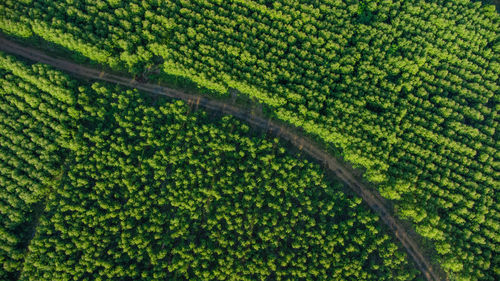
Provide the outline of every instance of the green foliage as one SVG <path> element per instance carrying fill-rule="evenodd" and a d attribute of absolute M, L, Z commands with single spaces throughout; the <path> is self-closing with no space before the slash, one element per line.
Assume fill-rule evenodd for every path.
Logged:
<path fill-rule="evenodd" d="M 319 166 L 288 154 L 278 139 L 268 139 L 251 131 L 248 126 L 230 117 L 211 116 L 201 111 L 192 112 L 184 103 L 151 98 L 138 92 L 96 83 L 89 87 L 58 72 L 38 64 L 27 66 L 8 56 L 0 55 L 2 127 L 0 132 L 2 165 L 0 198 L 12 205 L 1 208 L 2 224 L 0 228 L 2 271 L 2 279 L 12 279 L 22 269 L 20 280 L 339 280 L 413 280 L 417 272 L 409 262 L 404 251 L 398 248 L 378 222 L 378 217 L 356 198 L 343 194 L 341 185 L 327 180 Z M 26 245 L 32 234 L 12 231 L 11 225 L 25 226 L 35 204 L 45 205 L 26 257 Z"/>
<path fill-rule="evenodd" d="M 61 164 L 64 154 L 64 148 L 58 144 L 65 142 L 66 130 L 68 119 L 66 109 L 69 104 L 65 102 L 72 99 L 72 83 L 63 75 L 40 65 L 26 66 L 0 53 L 0 280 L 14 280 L 21 268 L 27 244 L 33 233 L 37 218 L 43 206 L 44 195 L 60 174 Z"/>
<path fill-rule="evenodd" d="M 24 37 L 35 35 L 79 53 L 95 61 L 137 74 L 150 67 L 154 58 L 162 58 L 164 73 L 188 78 L 202 86 L 225 94 L 228 88 L 234 88 L 269 105 L 277 117 L 300 127 L 322 140 L 355 166 L 365 168 L 367 180 L 381 184 L 384 195 L 396 199 L 400 214 L 413 222 L 422 235 L 437 243 L 452 244 L 452 250 L 439 255 L 446 271 L 457 272 L 462 280 L 494 280 L 500 269 L 493 257 L 500 256 L 499 215 L 500 208 L 495 192 L 499 185 L 498 122 L 499 82 L 499 17 L 493 7 L 466 0 L 432 0 L 410 1 L 391 0 L 369 1 L 348 0 L 296 1 L 235 0 L 147 1 L 34 1 L 23 2 L 8 0 L 0 4 L 0 29 Z"/>

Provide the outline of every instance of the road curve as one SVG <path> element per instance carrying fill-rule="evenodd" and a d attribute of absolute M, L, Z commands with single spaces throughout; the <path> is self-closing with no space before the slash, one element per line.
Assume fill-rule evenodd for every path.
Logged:
<path fill-rule="evenodd" d="M 319 162 L 332 172 L 350 188 L 363 199 L 368 206 L 378 215 L 394 234 L 406 250 L 426 279 L 430 281 L 436 281 L 440 280 L 429 260 L 425 257 L 415 241 L 410 237 L 400 221 L 391 215 L 386 206 L 386 201 L 378 192 L 371 190 L 355 177 L 351 169 L 345 166 L 334 157 L 309 138 L 298 133 L 289 126 L 270 119 L 262 115 L 236 105 L 228 101 L 218 100 L 208 97 L 184 93 L 174 89 L 158 85 L 140 82 L 128 77 L 112 74 L 92 68 L 79 65 L 70 61 L 52 57 L 36 49 L 22 46 L 5 38 L 0 35 L 0 50 L 20 56 L 38 62 L 48 64 L 54 67 L 74 74 L 81 77 L 104 81 L 138 89 L 152 94 L 166 96 L 171 98 L 183 100 L 191 106 L 200 106 L 210 110 L 220 112 L 234 116 L 266 131 L 276 136 L 287 140 L 300 150 L 304 151 Z"/>

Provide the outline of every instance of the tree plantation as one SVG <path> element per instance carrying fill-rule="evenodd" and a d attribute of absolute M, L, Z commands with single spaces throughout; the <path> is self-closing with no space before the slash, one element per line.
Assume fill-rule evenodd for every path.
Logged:
<path fill-rule="evenodd" d="M 320 166 L 287 153 L 282 143 L 254 132 L 246 125 L 230 117 L 211 116 L 202 111 L 194 111 L 183 103 L 151 98 L 138 92 L 96 83 L 90 86 L 40 64 L 27 65 L 7 55 L 0 55 L 2 125 L 1 238 L 2 279 L 20 276 L 20 280 L 412 280 L 418 273 L 378 221 L 378 217 L 361 204 L 361 199 L 342 192 L 342 185 L 326 178 Z M 33 234 L 16 231 L 26 225 L 36 224 L 36 234 L 26 247 Z"/>
<path fill-rule="evenodd" d="M 17 62 L 13 58 L 0 54 L 0 266 L 0 280 L 14 280 L 17 272 L 21 269 L 27 244 L 34 234 L 37 218 L 37 214 L 43 210 L 47 193 L 56 187 L 62 171 L 62 161 L 66 153 L 65 144 L 67 144 L 68 128 L 72 119 L 69 114 L 71 111 L 74 82 L 67 79 L 65 75 L 48 69 L 40 65 L 35 65 L 28 67 Z"/>
<path fill-rule="evenodd" d="M 269 107 L 272 117 L 298 127 L 328 147 L 331 152 L 364 171 L 364 176 L 382 195 L 393 203 L 397 214 L 408 222 L 433 250 L 436 260 L 452 280 L 497 280 L 500 275 L 500 205 L 497 198 L 500 181 L 499 125 L 500 17 L 494 7 L 468 0 L 321 0 L 317 1 L 217 0 L 73 0 L 57 1 L 35 0 L 2 0 L 0 6 L 0 31 L 33 44 L 43 43 L 53 49 L 63 49 L 99 65 L 145 78 L 157 69 L 162 80 L 185 79 L 215 95 L 227 97 L 232 89 Z M 71 218 L 71 226 L 57 226 L 67 214 L 57 207 L 91 195 L 91 206 L 112 212 L 115 203 L 126 209 L 129 195 L 111 190 L 140 185 L 145 199 L 162 190 L 175 190 L 176 185 L 167 183 L 183 178 L 191 193 L 182 198 L 200 208 L 208 204 L 216 185 L 233 191 L 257 177 L 272 180 L 265 186 L 288 186 L 295 191 L 309 192 L 313 186 L 337 186 L 322 181 L 301 183 L 300 179 L 314 179 L 310 171 L 320 171 L 306 164 L 295 179 L 277 152 L 281 146 L 270 141 L 273 149 L 261 151 L 264 158 L 277 155 L 267 163 L 283 173 L 282 178 L 257 162 L 241 140 L 225 145 L 223 136 L 229 133 L 244 137 L 247 133 L 232 119 L 213 124 L 220 132 L 189 123 L 207 122 L 201 113 L 194 113 L 193 121 L 178 121 L 186 116 L 171 109 L 158 112 L 139 108 L 137 94 L 107 87 L 77 88 L 65 78 L 28 87 L 13 81 L 8 94 L 32 92 L 33 87 L 43 87 L 53 98 L 44 102 L 39 98 L 29 98 L 28 104 L 43 104 L 39 118 L 21 119 L 21 101 L 10 103 L 3 112 L 10 118 L 20 119 L 14 126 L 7 120 L 4 131 L 11 135 L 4 151 L 23 151 L 16 159 L 29 159 L 27 168 L 19 167 L 14 160 L 4 161 L 3 180 L 26 188 L 23 192 L 10 188 L 8 193 L 17 204 L 23 204 L 23 220 L 10 215 L 7 233 L 17 233 L 17 228 L 34 223 L 30 216 L 40 203 L 38 188 L 58 178 L 62 187 L 55 192 L 40 223 L 43 230 L 34 242 L 33 247 L 64 250 L 46 242 L 52 234 L 67 228 L 83 236 L 93 223 Z M 187 146 L 195 138 L 202 152 L 177 152 L 180 157 L 188 157 L 184 162 L 164 163 L 163 146 Z M 334 267 L 322 270 L 320 259 L 304 254 L 306 262 L 319 268 L 300 271 L 300 266 L 283 266 L 296 278 L 310 278 L 299 272 L 329 276 Z M 216 165 L 196 157 L 216 157 L 205 143 L 204 134 L 210 135 L 228 150 Z M 250 272 L 274 268 L 219 252 L 234 259 L 224 264 L 229 272 L 244 272 L 237 266 L 253 264 Z M 101 106 L 73 105 L 75 95 L 84 97 L 93 94 L 102 96 Z M 324 209 L 320 203 L 356 199 L 327 198 L 318 190 L 311 199 L 312 210 Z M 177 278 L 210 279 L 180 266 L 181 271 L 166 271 Z M 183 235 L 194 237 L 208 226 L 194 223 L 191 219 L 183 222 L 191 228 L 182 231 Z M 114 252 L 119 243 L 110 241 L 106 254 L 116 263 L 129 264 Z M 160 242 L 148 242 L 141 254 L 149 247 L 171 251 L 182 246 Z M 221 170 L 224 175 L 207 176 L 195 160 Z M 131 103 L 129 117 L 113 117 L 128 110 L 112 107 L 121 99 Z M 192 266 L 216 279 L 213 264 L 195 266 L 190 262 L 183 266 Z M 305 216 L 316 218 L 316 227 L 334 228 L 327 219 L 320 223 L 319 215 L 305 212 Z M 97 260 L 81 246 L 75 254 L 95 264 Z M 267 197 L 249 196 L 253 205 L 263 199 L 283 207 L 288 205 Z M 182 126 L 174 133 L 157 135 L 164 126 Z M 165 175 L 153 173 L 149 165 L 168 167 Z M 67 112 L 57 124 L 42 118 L 57 118 L 57 110 Z M 67 122 L 73 122 L 78 133 L 59 133 L 67 128 Z M 54 273 L 47 264 L 36 265 L 32 258 L 29 269 L 43 268 Z M 59 235 L 57 239 L 73 245 L 81 241 Z M 133 203 L 153 211 L 156 200 L 145 203 Z M 246 208 L 240 201 L 226 208 L 234 211 Z M 97 197 L 111 192 L 103 208 Z M 188 245 L 182 255 L 198 257 Z M 372 254 L 361 255 L 357 262 L 372 260 Z M 67 268 L 76 268 L 76 261 L 60 257 L 68 262 Z M 339 204 L 332 209 L 339 214 L 347 212 Z M 61 149 L 60 142 L 72 138 L 65 146 L 71 153 Z M 57 195 L 60 190 L 72 190 L 71 196 Z M 141 124 L 150 116 L 153 128 Z M 194 248 L 208 242 L 197 238 Z M 8 245 L 23 245 L 12 237 Z M 285 218 L 275 225 L 292 225 Z M 253 280 L 258 277 L 237 273 L 241 277 Z M 220 239 L 226 236 L 239 240 L 238 235 L 221 234 Z M 199 187 L 214 186 L 208 191 L 197 191 Z M 211 212 L 198 214 L 208 221 Z M 83 116 L 92 116 L 102 121 L 89 121 Z M 8 263 L 13 267 L 19 259 L 11 258 Z M 299 167 L 302 160 L 293 160 L 293 167 Z M 107 229 L 102 232 L 111 237 L 114 230 Z M 30 136 L 24 141 L 16 132 Z M 253 164 L 260 168 L 248 174 Z M 75 159 L 62 162 L 68 154 Z M 153 232 L 164 233 L 159 225 Z M 227 198 L 219 191 L 221 203 Z M 115 120 L 121 129 L 112 129 Z M 288 255 L 272 252 L 278 258 Z M 267 276 L 262 278 L 277 279 L 278 275 Z M 212 249 L 221 249 L 225 246 L 217 244 Z M 107 270 L 118 270 L 112 263 Z M 175 110 L 187 110 L 179 104 Z M 320 240 L 306 239 L 307 244 Z M 44 142 L 34 141 L 32 134 Z M 300 209 L 292 204 L 290 211 Z M 49 258 L 55 264 L 59 259 Z"/>

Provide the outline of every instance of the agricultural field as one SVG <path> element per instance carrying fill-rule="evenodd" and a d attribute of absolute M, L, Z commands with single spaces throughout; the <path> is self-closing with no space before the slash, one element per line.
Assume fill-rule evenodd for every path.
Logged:
<path fill-rule="evenodd" d="M 5 280 L 162 280 L 236 280 L 415 280 L 418 273 L 406 256 L 378 221 L 378 217 L 362 204 L 360 198 L 345 193 L 340 183 L 326 177 L 321 168 L 298 155 L 287 153 L 285 145 L 275 138 L 269 138 L 230 116 L 211 115 L 201 110 L 194 111 L 182 102 L 150 97 L 137 91 L 99 83 L 87 84 L 41 64 L 28 64 L 0 53 L 0 105 L 2 117 L 1 146 L 2 179 L 0 189 L 2 224 L 0 230 L 0 279 Z M 18 229 L 30 229 L 27 234 Z"/>
<path fill-rule="evenodd" d="M 394 202 L 397 214 L 411 222 L 416 231 L 433 245 L 437 255 L 436 259 L 452 280 L 496 280 L 500 273 L 500 206 L 497 196 L 500 177 L 499 129 L 500 18 L 494 7 L 467 0 L 428 0 L 414 1 L 380 0 L 367 1 L 351 0 L 292 1 L 240 0 L 225 1 L 215 0 L 144 0 L 118 1 L 112 0 L 22 1 L 7 0 L 0 2 L 0 31 L 33 42 L 47 42 L 106 67 L 146 78 L 157 69 L 164 80 L 182 77 L 217 96 L 229 96 L 229 90 L 234 89 L 269 108 L 273 117 L 297 126 L 329 147 L 331 152 L 365 171 L 364 175 L 384 196 Z"/>

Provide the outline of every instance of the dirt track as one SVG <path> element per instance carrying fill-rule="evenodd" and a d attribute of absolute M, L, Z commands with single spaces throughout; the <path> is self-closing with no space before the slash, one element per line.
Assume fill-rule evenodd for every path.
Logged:
<path fill-rule="evenodd" d="M 21 56 L 31 60 L 51 65 L 56 68 L 69 72 L 81 77 L 110 82 L 152 93 L 186 101 L 191 106 L 200 106 L 210 110 L 232 115 L 279 137 L 287 140 L 299 149 L 305 152 L 318 161 L 323 164 L 350 188 L 362 198 L 368 206 L 376 212 L 387 226 L 393 231 L 395 236 L 401 243 L 423 274 L 426 279 L 436 281 L 440 279 L 432 267 L 430 262 L 422 253 L 415 241 L 410 238 L 400 221 L 391 215 L 386 206 L 386 200 L 377 192 L 371 190 L 355 177 L 352 170 L 345 166 L 310 139 L 298 133 L 291 127 L 269 119 L 260 114 L 254 113 L 247 109 L 236 106 L 229 101 L 216 100 L 206 97 L 184 93 L 167 87 L 134 81 L 134 79 L 108 73 L 95 69 L 79 65 L 66 60 L 58 59 L 47 55 L 39 50 L 19 45 L 0 36 L 0 50 Z"/>

